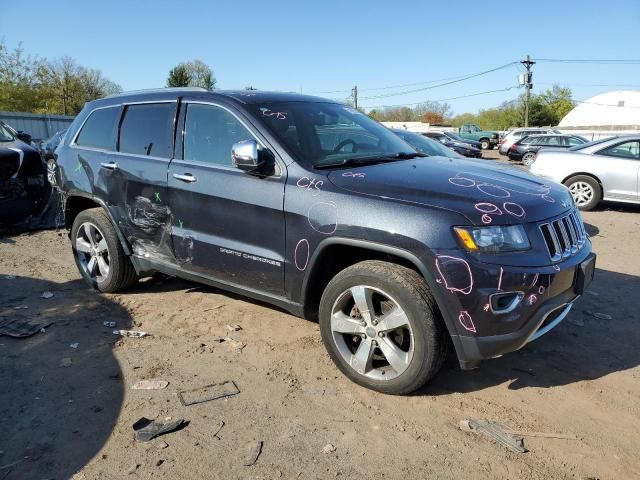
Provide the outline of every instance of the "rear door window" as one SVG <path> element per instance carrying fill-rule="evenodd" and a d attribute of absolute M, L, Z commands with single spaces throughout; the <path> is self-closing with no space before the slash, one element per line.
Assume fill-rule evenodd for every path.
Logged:
<path fill-rule="evenodd" d="M 171 158 L 173 147 L 173 130 L 176 102 L 165 103 L 130 105 L 126 107 L 123 120 L 120 128 L 119 151 L 125 153 L 164 158 Z"/>
<path fill-rule="evenodd" d="M 585 143 L 585 141 L 577 137 L 566 137 L 566 138 L 567 143 L 570 147 L 573 146 L 581 145 Z"/>
<path fill-rule="evenodd" d="M 214 105 L 188 104 L 185 126 L 184 149 L 184 160 L 202 162 L 225 166 L 232 166 L 231 153 L 233 144 L 241 141 L 254 139 L 254 137 L 246 127 L 232 114 L 226 109 Z"/>
<path fill-rule="evenodd" d="M 109 150 L 113 150 L 115 143 L 116 130 L 121 110 L 119 106 L 98 109 L 93 111 L 89 116 L 83 126 L 75 142 L 77 146 Z"/>

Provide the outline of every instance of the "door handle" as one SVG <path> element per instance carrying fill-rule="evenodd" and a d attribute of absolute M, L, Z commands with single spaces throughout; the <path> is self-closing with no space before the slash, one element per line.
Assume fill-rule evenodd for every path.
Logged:
<path fill-rule="evenodd" d="M 117 164 L 114 162 L 110 162 L 106 163 L 101 163 L 101 167 L 110 170 L 114 170 L 118 168 Z"/>
<path fill-rule="evenodd" d="M 196 181 L 196 177 L 189 173 L 184 173 L 186 174 L 173 174 L 173 177 L 181 181 L 191 183 Z"/>

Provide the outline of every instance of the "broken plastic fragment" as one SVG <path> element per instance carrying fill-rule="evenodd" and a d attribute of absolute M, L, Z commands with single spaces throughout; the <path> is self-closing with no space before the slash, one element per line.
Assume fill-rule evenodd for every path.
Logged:
<path fill-rule="evenodd" d="M 103 326 L 110 328 L 113 328 L 117 326 L 117 323 L 114 321 L 104 321 L 103 324 Z"/>
<path fill-rule="evenodd" d="M 43 291 L 40 297 L 44 299 L 48 299 L 53 297 L 54 295 L 52 292 L 48 291 Z"/>
<path fill-rule="evenodd" d="M 142 380 L 135 383 L 131 388 L 138 390 L 158 390 L 163 389 L 167 387 L 169 383 L 168 381 L 160 380 Z"/>
<path fill-rule="evenodd" d="M 79 347 L 79 342 L 74 342 L 76 343 L 72 343 L 68 346 L 71 348 L 76 349 Z"/>
<path fill-rule="evenodd" d="M 149 336 L 151 336 L 151 334 L 143 331 L 123 330 L 114 330 L 113 333 L 115 335 L 119 335 L 125 337 L 132 337 L 139 338 Z"/>

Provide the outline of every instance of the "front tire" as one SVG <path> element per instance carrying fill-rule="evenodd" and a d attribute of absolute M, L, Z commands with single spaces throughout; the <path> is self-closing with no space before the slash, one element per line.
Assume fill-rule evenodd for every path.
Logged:
<path fill-rule="evenodd" d="M 536 154 L 532 152 L 527 152 L 523 155 L 522 159 L 522 163 L 527 167 L 531 165 L 534 161 L 536 157 Z"/>
<path fill-rule="evenodd" d="M 329 282 L 322 295 L 319 311 L 320 330 L 325 347 L 336 366 L 350 379 L 361 386 L 386 394 L 408 394 L 418 389 L 437 373 L 446 357 L 447 345 L 447 333 L 434 299 L 423 278 L 413 270 L 399 265 L 380 261 L 364 261 L 347 268 L 339 273 Z"/>
<path fill-rule="evenodd" d="M 588 211 L 596 207 L 602 198 L 602 190 L 600 185 L 594 178 L 583 175 L 577 175 L 570 178 L 564 182 L 571 194 L 577 207 L 581 210 Z"/>
<path fill-rule="evenodd" d="M 482 150 L 487 150 L 489 149 L 491 145 L 489 139 L 481 139 L 480 141 Z"/>
<path fill-rule="evenodd" d="M 95 208 L 81 211 L 75 219 L 71 231 L 72 247 L 76 264 L 85 281 L 94 288 L 102 292 L 111 293 L 124 289 L 133 284 L 138 279 L 135 270 L 130 260 L 125 254 L 114 227 L 110 220 L 102 208 Z"/>

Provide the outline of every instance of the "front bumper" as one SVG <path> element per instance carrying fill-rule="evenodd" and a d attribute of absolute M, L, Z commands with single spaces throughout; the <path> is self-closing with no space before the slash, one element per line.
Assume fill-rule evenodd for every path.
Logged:
<path fill-rule="evenodd" d="M 465 369 L 474 368 L 480 361 L 496 357 L 519 349 L 553 329 L 564 319 L 593 277 L 595 258 L 588 240 L 583 248 L 574 255 L 559 263 L 544 267 L 504 267 L 476 262 L 448 255 L 438 255 L 436 265 L 439 276 L 437 282 L 445 290 L 443 298 L 450 325 L 453 324 L 452 338 L 461 367 Z M 507 300 L 503 306 L 499 304 L 501 297 Z"/>

